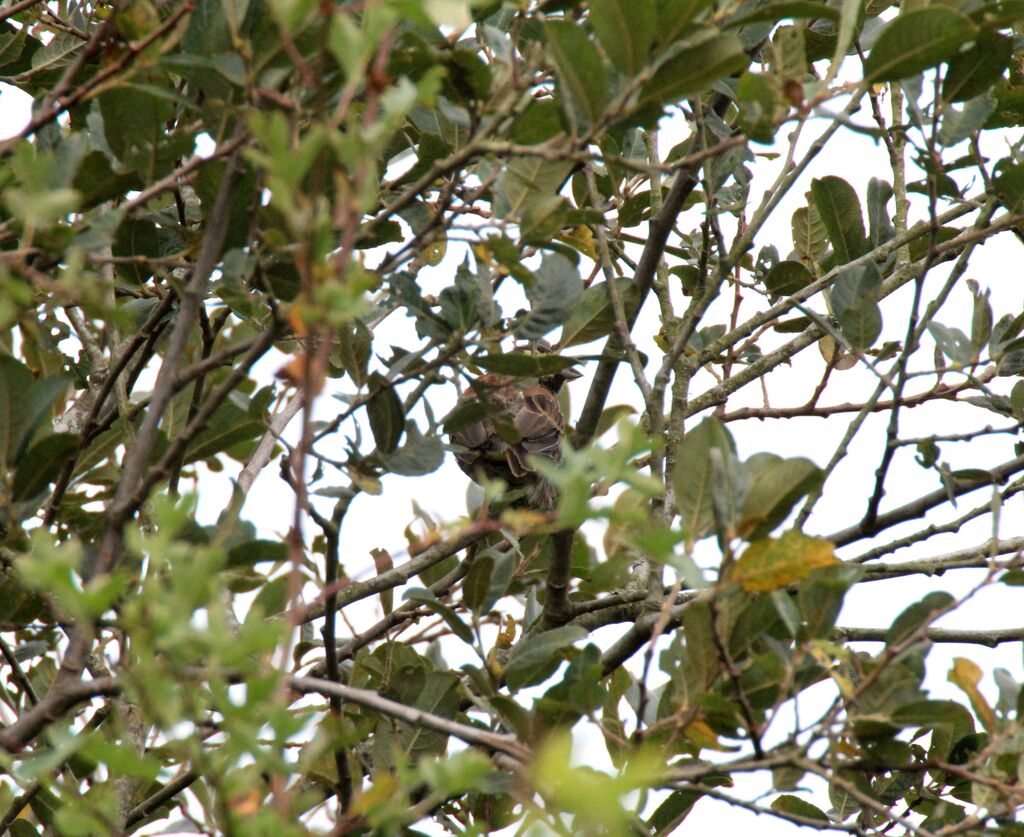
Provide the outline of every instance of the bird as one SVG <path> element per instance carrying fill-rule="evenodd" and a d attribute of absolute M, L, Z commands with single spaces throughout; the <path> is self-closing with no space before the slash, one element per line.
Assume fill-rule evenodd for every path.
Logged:
<path fill-rule="evenodd" d="M 522 379 L 495 373 L 486 373 L 476 378 L 459 398 L 459 407 L 478 400 L 489 407 L 488 416 L 475 423 L 450 434 L 456 460 L 463 471 L 478 484 L 499 479 L 513 489 L 522 489 L 523 493 L 516 503 L 538 511 L 550 511 L 555 508 L 556 498 L 554 487 L 534 470 L 529 461 L 530 454 L 556 462 L 561 460 L 560 444 L 565 432 L 565 419 L 557 395 L 566 382 L 582 376 L 577 370 L 569 368 L 548 376 Z"/>

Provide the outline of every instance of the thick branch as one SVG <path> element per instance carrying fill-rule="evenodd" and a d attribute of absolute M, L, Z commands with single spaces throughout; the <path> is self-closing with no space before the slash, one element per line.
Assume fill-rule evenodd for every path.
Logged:
<path fill-rule="evenodd" d="M 134 442 L 126 456 L 118 489 L 108 511 L 108 528 L 101 547 L 100 568 L 105 571 L 115 562 L 121 528 L 134 511 L 136 490 L 146 471 L 152 449 L 157 437 L 157 429 L 174 393 L 177 371 L 183 357 L 186 344 L 205 298 L 208 281 L 219 260 L 228 229 L 232 201 L 239 172 L 237 147 L 230 156 L 217 194 L 192 276 L 182 293 L 180 306 L 155 385 L 148 410 Z"/>
<path fill-rule="evenodd" d="M 49 724 L 59 720 L 69 711 L 78 705 L 97 697 L 113 696 L 120 693 L 121 687 L 114 677 L 103 677 L 85 681 L 66 677 L 58 680 L 45 697 L 24 713 L 12 724 L 0 732 L 0 748 L 12 753 L 18 752 Z"/>
<path fill-rule="evenodd" d="M 988 471 L 984 477 L 980 477 L 952 480 L 950 486 L 937 489 L 895 509 L 879 515 L 869 530 L 862 522 L 827 536 L 827 539 L 840 546 L 874 535 L 878 532 L 904 522 L 920 518 L 930 510 L 952 499 L 982 487 L 1001 483 L 1014 474 L 1024 470 L 1024 454 Z"/>
<path fill-rule="evenodd" d="M 346 641 L 336 652 L 337 662 L 352 658 L 359 649 L 384 636 L 393 629 L 406 622 L 414 621 L 427 612 L 419 601 L 408 601 L 397 607 L 368 629 Z M 460 561 L 457 567 L 433 584 L 429 589 L 436 597 L 440 598 L 448 593 L 454 585 L 466 575 L 470 566 L 470 561 Z M 326 673 L 326 663 L 320 663 L 310 671 L 310 676 L 321 677 Z"/>
<path fill-rule="evenodd" d="M 495 733 L 455 721 L 385 698 L 373 691 L 356 688 L 322 679 L 306 677 L 292 677 L 289 682 L 292 689 L 301 693 L 313 693 L 327 696 L 336 695 L 344 700 L 378 711 L 413 725 L 433 730 L 456 737 L 465 742 L 508 755 L 522 762 L 528 761 L 529 751 L 512 735 Z"/>
<path fill-rule="evenodd" d="M 543 615 L 543 625 L 545 629 L 554 628 L 570 620 L 572 613 L 568 597 L 568 591 L 571 578 L 571 563 L 575 534 L 575 530 L 570 529 L 557 532 L 550 535 L 552 551 L 546 582 L 546 596 Z"/>
<path fill-rule="evenodd" d="M 924 634 L 929 641 L 939 643 L 957 643 L 981 645 L 992 648 L 1004 643 L 1024 641 L 1024 629 L 1019 628 L 970 631 L 935 628 L 927 628 Z M 871 628 L 839 627 L 835 629 L 838 637 L 846 641 L 865 642 L 886 642 L 890 629 L 886 628 Z"/>
<path fill-rule="evenodd" d="M 686 200 L 697 185 L 696 175 L 699 170 L 699 164 L 694 164 L 678 171 L 659 213 L 650 221 L 647 240 L 634 273 L 634 283 L 638 289 L 638 304 L 631 316 L 627 318 L 627 327 L 632 328 L 651 288 L 669 236 Z M 602 358 L 595 372 L 573 439 L 573 447 L 580 448 L 589 443 L 597 429 L 597 424 L 619 363 L 618 358 L 621 340 L 616 333 L 609 338 Z"/>
<path fill-rule="evenodd" d="M 186 789 L 198 780 L 200 774 L 188 771 L 165 785 L 127 813 L 124 826 L 131 826 L 141 821 L 157 810 L 172 798 Z"/>
<path fill-rule="evenodd" d="M 400 566 L 379 574 L 368 580 L 354 583 L 339 590 L 336 595 L 336 606 L 341 609 L 354 602 L 407 583 L 414 576 L 459 552 L 497 529 L 497 525 L 486 521 L 487 525 L 476 525 L 448 541 L 430 547 Z M 309 622 L 324 616 L 326 607 L 322 602 L 308 607 L 302 617 L 301 622 Z"/>

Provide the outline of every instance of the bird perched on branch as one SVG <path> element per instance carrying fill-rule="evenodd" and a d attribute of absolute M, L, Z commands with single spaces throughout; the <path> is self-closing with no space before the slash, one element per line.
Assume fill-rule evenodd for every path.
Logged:
<path fill-rule="evenodd" d="M 450 438 L 456 448 L 455 455 L 461 469 L 477 483 L 499 479 L 512 488 L 525 489 L 523 504 L 540 511 L 553 510 L 556 498 L 553 487 L 531 467 L 528 458 L 532 454 L 557 462 L 561 459 L 560 444 L 565 431 L 565 420 L 557 395 L 565 383 L 581 376 L 578 371 L 569 368 L 548 376 L 522 379 L 500 374 L 488 373 L 476 378 L 458 400 L 461 407 L 477 401 L 482 403 L 486 416 L 475 423 L 451 433 Z"/>

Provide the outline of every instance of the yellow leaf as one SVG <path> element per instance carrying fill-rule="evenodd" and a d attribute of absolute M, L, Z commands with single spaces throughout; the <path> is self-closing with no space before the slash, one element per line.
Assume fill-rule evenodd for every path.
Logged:
<path fill-rule="evenodd" d="M 306 313 L 301 305 L 293 305 L 286 309 L 286 319 L 297 337 L 304 337 L 308 336 L 309 330 L 306 323 L 305 316 Z"/>
<path fill-rule="evenodd" d="M 819 351 L 827 363 L 834 363 L 834 368 L 838 371 L 844 371 L 857 365 L 857 357 L 849 353 L 841 346 L 829 335 L 825 335 L 818 341 Z"/>
<path fill-rule="evenodd" d="M 471 245 L 471 248 L 477 260 L 477 261 L 490 266 L 494 264 L 493 258 L 488 248 L 481 244 L 478 243 Z"/>
<path fill-rule="evenodd" d="M 838 563 L 832 543 L 823 539 L 809 537 L 796 530 L 789 530 L 779 538 L 763 538 L 752 543 L 734 565 L 728 576 L 729 580 L 738 582 L 746 592 L 767 592 L 786 587 L 805 578 L 816 569 Z"/>
<path fill-rule="evenodd" d="M 350 811 L 355 814 L 365 814 L 377 807 L 386 803 L 393 797 L 397 787 L 397 783 L 393 774 L 389 773 L 379 773 L 374 778 L 374 784 L 366 791 L 355 798 L 352 803 Z"/>
<path fill-rule="evenodd" d="M 504 509 L 500 518 L 501 526 L 510 528 L 517 533 L 529 533 L 549 522 L 548 516 L 540 512 L 528 509 Z"/>
<path fill-rule="evenodd" d="M 563 232 L 557 236 L 558 239 L 570 245 L 589 258 L 596 260 L 597 254 L 592 230 L 587 225 L 579 225 Z"/>
<path fill-rule="evenodd" d="M 325 366 L 315 356 L 311 365 L 308 354 L 294 356 L 274 374 L 277 378 L 285 381 L 290 385 L 296 388 L 301 388 L 305 386 L 308 378 L 309 390 L 312 394 L 318 394 L 323 388 L 326 378 Z"/>
<path fill-rule="evenodd" d="M 499 631 L 496 641 L 495 648 L 504 649 L 511 648 L 516 634 L 516 623 L 513 616 L 506 614 L 505 618 L 506 620 L 505 625 Z"/>
<path fill-rule="evenodd" d="M 980 682 L 983 675 L 979 666 L 969 659 L 959 657 L 954 659 L 954 664 L 948 675 L 948 680 L 960 688 L 969 698 L 973 708 L 986 730 L 993 731 L 996 725 L 995 714 L 978 688 Z"/>
<path fill-rule="evenodd" d="M 230 802 L 230 808 L 234 814 L 242 816 L 250 816 L 255 814 L 261 809 L 261 795 L 254 789 L 244 795 L 233 798 Z"/>
<path fill-rule="evenodd" d="M 446 253 L 447 245 L 447 238 L 443 229 L 432 241 L 423 248 L 419 255 L 419 260 L 423 265 L 430 266 L 436 266 L 442 261 Z"/>
<path fill-rule="evenodd" d="M 719 741 L 717 736 L 707 723 L 699 719 L 691 722 L 683 729 L 683 735 L 696 745 L 702 749 L 708 749 L 728 752 L 734 749 L 723 745 Z"/>
<path fill-rule="evenodd" d="M 813 640 L 808 647 L 811 655 L 829 675 L 840 690 L 841 694 L 846 697 L 852 697 L 855 691 L 853 684 L 842 672 L 840 666 L 836 665 L 836 659 L 844 655 L 845 650 L 829 642 L 821 640 Z"/>

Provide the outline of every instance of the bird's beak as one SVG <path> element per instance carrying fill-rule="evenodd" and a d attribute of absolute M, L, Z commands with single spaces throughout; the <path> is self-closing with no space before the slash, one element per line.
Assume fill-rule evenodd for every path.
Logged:
<path fill-rule="evenodd" d="M 574 368 L 570 367 L 559 373 L 565 381 L 569 381 L 578 379 L 582 377 L 583 373 Z"/>

